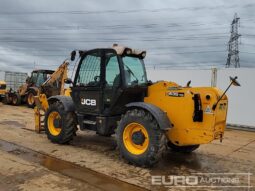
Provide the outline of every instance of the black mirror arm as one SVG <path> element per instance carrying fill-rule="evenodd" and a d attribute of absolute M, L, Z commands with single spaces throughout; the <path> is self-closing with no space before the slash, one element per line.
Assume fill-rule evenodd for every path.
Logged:
<path fill-rule="evenodd" d="M 64 80 L 64 83 L 68 84 L 72 84 L 73 86 L 73 81 L 69 78 L 68 78 Z"/>
<path fill-rule="evenodd" d="M 74 61 L 76 56 L 76 51 L 75 50 L 71 52 L 71 59 L 70 57 L 71 61 Z"/>
<path fill-rule="evenodd" d="M 217 105 L 219 102 L 223 97 L 226 93 L 233 83 L 233 81 L 231 81 L 230 85 L 228 87 L 221 96 L 215 104 L 213 105 L 212 110 L 215 110 L 217 106 Z"/>

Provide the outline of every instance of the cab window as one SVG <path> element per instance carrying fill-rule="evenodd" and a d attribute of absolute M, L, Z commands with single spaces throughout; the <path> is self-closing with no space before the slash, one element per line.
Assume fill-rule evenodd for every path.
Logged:
<path fill-rule="evenodd" d="M 126 82 L 126 85 L 131 86 L 135 85 L 139 85 L 147 83 L 146 73 L 145 71 L 144 64 L 142 59 L 136 57 L 126 56 L 122 58 L 124 65 L 124 70 Z"/>
<path fill-rule="evenodd" d="M 98 53 L 94 53 L 94 54 L 87 55 L 82 61 L 78 74 L 76 82 L 77 87 L 78 86 L 98 86 L 100 85 L 100 81 L 101 71 L 100 73 L 101 58 L 99 54 Z"/>
<path fill-rule="evenodd" d="M 106 72 L 106 85 L 112 87 L 117 87 L 119 86 L 121 81 L 120 74 L 120 70 L 118 60 L 116 55 L 112 53 L 111 53 L 107 55 Z"/>

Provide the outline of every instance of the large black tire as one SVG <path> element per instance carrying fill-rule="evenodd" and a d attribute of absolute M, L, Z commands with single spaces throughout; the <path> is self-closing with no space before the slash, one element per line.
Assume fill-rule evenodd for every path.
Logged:
<path fill-rule="evenodd" d="M 29 90 L 26 97 L 26 101 L 27 107 L 32 108 L 36 107 L 35 106 L 34 95 L 35 97 L 37 95 L 36 91 L 32 90 Z"/>
<path fill-rule="evenodd" d="M 11 101 L 7 95 L 6 94 L 2 101 L 2 103 L 7 105 L 12 103 L 11 102 Z"/>
<path fill-rule="evenodd" d="M 21 104 L 21 96 L 17 93 L 15 93 L 12 97 L 12 105 L 17 106 Z"/>
<path fill-rule="evenodd" d="M 6 96 L 2 98 L 1 102 L 4 104 L 8 104 L 7 101 L 8 101 L 6 97 Z"/>
<path fill-rule="evenodd" d="M 182 146 L 178 146 L 169 141 L 168 141 L 167 145 L 169 149 L 170 148 L 172 151 L 177 152 L 186 153 L 190 153 L 199 148 L 199 145 L 194 145 Z"/>
<path fill-rule="evenodd" d="M 153 165 L 158 162 L 162 155 L 166 147 L 165 148 L 166 141 L 165 132 L 161 130 L 157 122 L 150 112 L 140 109 L 131 109 L 133 110 L 128 110 L 122 118 L 117 128 L 116 135 L 118 148 L 121 156 L 129 162 L 129 163 L 140 166 L 149 167 Z M 148 136 L 148 145 L 146 149 L 143 153 L 139 154 L 135 154 L 129 151 L 123 140 L 123 136 L 125 136 L 125 128 L 128 128 L 129 124 L 135 124 L 133 123 L 142 125 L 144 129 L 146 129 Z M 134 142 L 134 140 L 132 144 L 136 144 Z"/>
<path fill-rule="evenodd" d="M 61 102 L 56 102 L 52 104 L 51 104 L 45 115 L 45 122 L 44 120 L 45 127 L 45 131 L 47 135 L 48 139 L 55 143 L 62 144 L 68 143 L 68 142 L 72 140 L 74 135 L 75 135 L 77 128 L 75 114 L 72 112 L 65 111 L 64 107 Z M 60 117 L 59 124 L 60 129 L 61 129 L 59 134 L 53 134 L 50 126 L 49 117 L 53 112 L 57 112 L 58 113 Z"/>

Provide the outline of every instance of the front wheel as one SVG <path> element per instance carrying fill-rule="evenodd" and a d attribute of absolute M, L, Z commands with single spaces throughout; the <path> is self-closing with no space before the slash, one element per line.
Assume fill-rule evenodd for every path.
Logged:
<path fill-rule="evenodd" d="M 178 146 L 169 141 L 168 142 L 167 144 L 168 148 L 169 148 L 175 152 L 190 153 L 199 148 L 199 145 L 194 145 L 182 146 Z"/>
<path fill-rule="evenodd" d="M 158 162 L 164 150 L 165 146 L 165 132 L 160 129 L 157 122 L 150 113 L 141 109 L 134 109 L 126 112 L 126 113 L 122 118 L 117 129 L 117 140 L 118 148 L 122 157 L 126 159 L 130 163 L 140 166 L 151 166 Z"/>
<path fill-rule="evenodd" d="M 49 140 L 53 141 L 51 142 L 62 144 L 67 143 L 72 140 L 77 128 L 76 125 L 75 114 L 72 112 L 65 111 L 64 107 L 61 103 L 57 102 L 52 104 L 51 104 L 45 115 L 45 122 L 44 120 L 45 126 L 45 131 Z"/>
<path fill-rule="evenodd" d="M 35 104 L 34 96 L 36 96 L 36 92 L 34 90 L 30 90 L 27 95 L 27 97 L 26 102 L 28 107 L 30 108 L 34 108 Z"/>

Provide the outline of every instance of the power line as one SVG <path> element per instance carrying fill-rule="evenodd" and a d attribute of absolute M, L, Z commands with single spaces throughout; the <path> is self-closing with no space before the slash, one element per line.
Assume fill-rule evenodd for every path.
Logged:
<path fill-rule="evenodd" d="M 105 38 L 98 40 L 99 38 L 95 39 L 97 40 L 85 39 L 74 40 L 68 39 L 63 39 L 51 38 L 53 39 L 47 38 L 34 38 L 18 40 L 10 40 L 0 39 L 0 42 L 5 42 L 12 43 L 10 42 L 21 43 L 35 43 L 39 42 L 43 43 L 54 42 L 69 42 L 74 43 L 72 42 L 80 43 L 78 42 L 84 43 L 82 42 L 91 43 L 95 43 L 112 42 L 110 43 L 117 42 L 130 41 L 130 42 L 134 41 L 151 42 L 158 41 L 177 40 L 191 41 L 194 40 L 215 40 L 225 38 L 225 36 L 219 36 L 215 37 L 211 36 L 213 37 L 196 37 L 190 38 L 192 37 L 180 38 L 171 37 L 157 38 L 139 38 L 135 39 L 127 38 L 119 38 L 113 39 L 109 38 Z"/>
<path fill-rule="evenodd" d="M 101 29 L 106 29 L 104 30 L 110 29 L 108 30 L 115 29 L 137 29 L 139 28 L 144 30 L 145 29 L 153 29 L 153 28 L 157 29 L 160 27 L 168 28 L 166 32 L 169 32 L 169 29 L 181 27 L 185 26 L 191 23 L 184 23 L 186 24 L 175 26 L 177 25 L 164 23 L 165 24 L 159 25 L 160 24 L 154 25 L 152 23 L 151 27 L 148 27 L 148 25 L 136 24 L 138 25 L 107 25 L 99 26 L 101 25 L 94 26 L 96 25 L 91 26 L 85 25 L 87 26 L 50 26 L 38 28 L 13 28 L 7 27 L 9 28 L 0 28 L 1 31 L 40 31 L 38 30 L 47 31 L 53 31 L 57 30 L 64 31 L 78 31 L 82 30 Z M 212 29 L 223 28 L 225 29 L 225 26 L 218 26 L 218 23 L 216 27 L 199 28 L 197 29 L 193 27 L 197 27 L 200 27 L 206 24 L 201 24 L 199 26 L 195 26 L 189 25 L 194 28 L 189 28 L 185 30 L 181 29 L 178 29 L 170 30 L 170 32 L 173 31 L 180 31 L 178 30 L 185 31 L 189 31 L 194 29 L 197 30 L 208 30 Z"/>
<path fill-rule="evenodd" d="M 208 53 L 225 53 L 225 51 L 211 50 L 213 51 L 199 51 L 185 52 L 175 52 L 161 53 L 152 53 L 148 55 L 161 55 L 176 54 L 193 54 Z"/>
<path fill-rule="evenodd" d="M 182 46 L 178 46 L 160 47 L 154 47 L 146 46 L 147 50 L 147 52 L 151 52 L 151 50 L 164 50 L 181 49 L 200 48 L 207 47 L 209 48 L 214 47 L 221 47 L 227 45 L 225 44 L 217 44 L 219 45 L 212 44 L 214 45 L 209 44 L 207 45 L 200 45 Z M 15 45 L 15 48 L 9 47 L 5 48 L 1 48 L 0 46 L 0 51 L 2 50 L 7 51 L 5 50 L 12 51 L 29 51 L 30 53 L 33 52 L 68 52 L 68 53 L 73 49 L 61 49 L 63 50 L 57 49 L 46 49 L 48 50 L 42 49 L 38 49 L 27 47 L 29 48 L 23 47 L 16 47 Z M 79 49 L 78 47 L 77 49 Z"/>
<path fill-rule="evenodd" d="M 255 52 L 247 52 L 241 51 L 240 53 L 253 54 L 255 54 Z"/>
<path fill-rule="evenodd" d="M 150 53 L 147 55 L 163 55 L 178 54 L 190 54 L 205 53 L 221 52 L 221 53 L 223 52 L 224 54 L 224 51 L 213 50 L 211 51 L 201 51 L 185 52 L 173 52 L 157 53 Z M 63 54 L 60 55 L 46 54 L 31 54 L 32 57 L 33 56 L 67 56 Z M 22 54 L 5 53 L 0 53 L 0 55 L 5 55 L 20 56 L 30 56 L 31 55 Z"/>
<path fill-rule="evenodd" d="M 236 8 L 236 6 L 239 6 L 240 7 L 239 3 L 238 5 L 224 6 L 213 6 L 209 7 L 201 6 L 191 7 L 175 8 L 169 7 L 165 8 L 149 9 L 142 9 L 122 10 L 112 10 L 92 11 L 77 10 L 65 11 L 40 11 L 20 12 L 17 11 L 13 12 L 1 12 L 0 15 L 26 15 L 45 14 L 71 14 L 75 15 L 78 14 L 78 15 L 83 14 L 124 14 L 146 12 L 152 13 L 151 12 L 155 13 L 165 11 L 185 11 L 189 10 L 192 11 L 196 11 L 208 9 L 212 10 L 215 9 L 229 9 Z M 247 3 L 246 5 L 241 6 L 243 7 L 246 7 Z M 251 6 L 251 4 L 248 5 Z"/>

